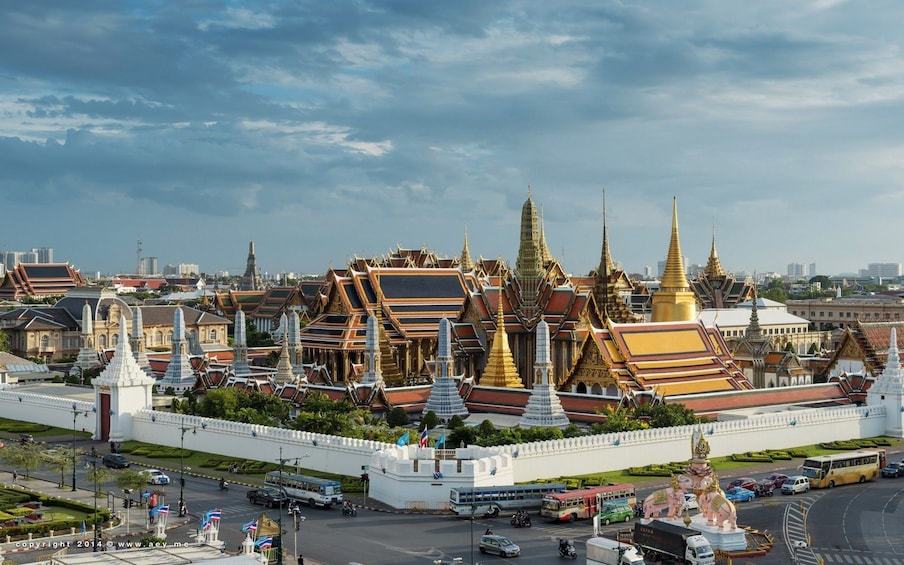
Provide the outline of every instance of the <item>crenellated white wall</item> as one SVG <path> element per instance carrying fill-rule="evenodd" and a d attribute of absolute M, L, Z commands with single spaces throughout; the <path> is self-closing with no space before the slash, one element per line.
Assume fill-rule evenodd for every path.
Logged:
<path fill-rule="evenodd" d="M 76 412 L 75 425 L 77 430 L 88 432 L 94 435 L 96 428 L 95 403 L 41 394 L 18 392 L 14 389 L 0 390 L 0 416 L 11 419 L 49 425 L 71 430 L 73 426 L 73 417 Z"/>
<path fill-rule="evenodd" d="M 681 426 L 670 428 L 660 428 L 515 445 L 498 446 L 498 450 L 515 458 L 515 482 L 526 482 L 542 478 L 603 472 L 650 464 L 687 460 L 691 453 L 690 442 L 693 431 L 697 426 Z M 836 440 L 881 436 L 886 432 L 886 415 L 884 409 L 875 407 L 840 407 L 796 411 L 754 416 L 747 419 L 701 424 L 713 457 L 767 449 L 780 449 Z"/>
<path fill-rule="evenodd" d="M 369 467 L 370 489 L 369 496 L 396 508 L 419 509 L 444 509 L 448 507 L 450 489 L 483 486 L 512 485 L 514 481 L 513 457 L 499 453 L 498 449 L 473 446 L 454 449 L 454 459 L 435 459 L 435 449 L 410 446 L 395 446 L 373 453 Z"/>
<path fill-rule="evenodd" d="M 186 449 L 234 457 L 278 463 L 281 456 L 287 467 L 293 467 L 297 457 L 301 467 L 338 474 L 356 476 L 360 475 L 362 466 L 369 463 L 371 454 L 378 450 L 388 448 L 390 444 L 359 439 L 339 437 L 300 431 L 164 412 L 144 410 L 133 415 L 133 440 L 176 447 L 180 447 L 182 431 L 185 427 L 184 445 Z"/>

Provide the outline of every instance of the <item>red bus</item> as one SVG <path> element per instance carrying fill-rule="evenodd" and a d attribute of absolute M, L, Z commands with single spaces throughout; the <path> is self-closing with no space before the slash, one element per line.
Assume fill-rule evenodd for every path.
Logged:
<path fill-rule="evenodd" d="M 556 493 L 549 493 L 543 496 L 541 504 L 541 516 L 554 520 L 573 522 L 578 519 L 586 519 L 596 514 L 598 510 L 597 505 L 598 495 L 601 504 L 612 501 L 623 502 L 635 507 L 637 503 L 635 485 L 628 483 L 622 483 L 579 489 Z"/>

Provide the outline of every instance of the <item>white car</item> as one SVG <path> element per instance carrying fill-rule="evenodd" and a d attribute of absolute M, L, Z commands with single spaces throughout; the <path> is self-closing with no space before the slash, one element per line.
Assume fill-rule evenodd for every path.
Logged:
<path fill-rule="evenodd" d="M 141 472 L 146 475 L 148 480 L 148 484 L 157 485 L 165 485 L 170 483 L 170 479 L 168 475 L 161 471 L 156 469 L 147 469 Z"/>
<path fill-rule="evenodd" d="M 695 510 L 699 509 L 697 499 L 695 494 L 691 493 L 685 493 L 684 496 L 685 501 L 683 509 L 688 511 Z"/>

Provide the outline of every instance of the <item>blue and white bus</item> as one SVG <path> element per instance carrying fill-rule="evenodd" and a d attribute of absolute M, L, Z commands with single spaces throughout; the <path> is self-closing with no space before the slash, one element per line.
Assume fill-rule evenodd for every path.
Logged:
<path fill-rule="evenodd" d="M 331 479 L 274 471 L 269 471 L 265 476 L 264 482 L 265 486 L 278 489 L 283 488 L 288 498 L 313 506 L 328 507 L 335 504 L 342 504 L 343 498 L 341 482 Z"/>
<path fill-rule="evenodd" d="M 564 484 L 546 483 L 528 483 L 516 485 L 480 487 L 464 487 L 450 489 L 449 509 L 461 517 L 480 516 L 497 516 L 500 511 L 515 511 L 520 509 L 526 511 L 539 510 L 543 496 L 550 493 L 564 492 L 566 488 Z"/>

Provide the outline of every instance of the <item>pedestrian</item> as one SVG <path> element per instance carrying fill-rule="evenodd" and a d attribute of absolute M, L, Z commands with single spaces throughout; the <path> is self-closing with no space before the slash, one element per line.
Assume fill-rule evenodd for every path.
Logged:
<path fill-rule="evenodd" d="M 111 453 L 115 453 L 116 451 L 116 446 L 115 442 L 111 440 L 109 443 L 110 447 L 110 451 Z"/>
<path fill-rule="evenodd" d="M 12 483 L 13 485 L 17 485 L 18 483 L 18 474 L 16 470 L 15 469 L 12 473 Z"/>
<path fill-rule="evenodd" d="M 298 564 L 299 565 L 304 565 L 304 560 L 303 555 L 299 555 L 297 560 Z"/>
<path fill-rule="evenodd" d="M 91 449 L 91 456 L 92 458 L 96 458 L 97 456 L 97 454 L 95 446 L 92 446 Z"/>

